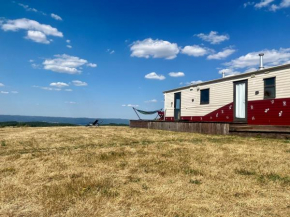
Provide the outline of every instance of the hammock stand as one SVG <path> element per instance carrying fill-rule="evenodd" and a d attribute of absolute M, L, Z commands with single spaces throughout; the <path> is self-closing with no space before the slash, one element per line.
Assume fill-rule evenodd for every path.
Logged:
<path fill-rule="evenodd" d="M 137 116 L 138 116 L 139 120 L 142 120 L 139 115 L 138 112 L 144 115 L 150 115 L 158 113 L 157 114 L 157 115 L 155 119 L 153 120 L 163 120 L 164 118 L 164 113 L 162 109 L 153 111 L 145 111 L 137 109 L 133 107 L 132 107 Z M 159 119 L 158 117 L 159 115 Z"/>

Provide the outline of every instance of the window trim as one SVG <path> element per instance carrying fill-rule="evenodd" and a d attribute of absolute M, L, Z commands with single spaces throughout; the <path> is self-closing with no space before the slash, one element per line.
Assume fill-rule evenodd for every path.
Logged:
<path fill-rule="evenodd" d="M 210 88 L 205 88 L 207 89 L 202 89 L 200 90 L 200 105 L 206 105 L 210 104 Z M 208 90 L 208 102 L 202 102 L 202 97 L 201 96 L 202 96 L 201 92 L 204 90 Z"/>
<path fill-rule="evenodd" d="M 263 79 L 264 83 L 264 99 L 275 99 L 276 97 L 276 76 L 274 77 L 265 78 Z M 274 96 L 273 97 L 269 97 L 265 96 L 265 89 L 269 87 L 274 87 Z M 274 85 L 265 85 L 265 80 L 269 80 L 267 79 L 274 79 Z"/>

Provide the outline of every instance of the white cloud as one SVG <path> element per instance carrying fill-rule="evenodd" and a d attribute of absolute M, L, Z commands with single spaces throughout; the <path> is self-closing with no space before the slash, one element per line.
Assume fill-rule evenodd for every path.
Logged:
<path fill-rule="evenodd" d="M 55 58 L 53 59 L 47 59 L 43 62 L 44 68 L 44 69 L 49 70 L 60 73 L 75 74 L 80 74 L 81 72 L 80 67 L 87 63 L 88 61 L 84 59 L 80 59 L 79 57 L 71 56 L 64 54 L 60 55 L 54 55 Z"/>
<path fill-rule="evenodd" d="M 64 91 L 70 92 L 74 91 L 71 89 L 64 89 Z"/>
<path fill-rule="evenodd" d="M 125 103 L 124 105 L 123 103 L 122 107 L 126 107 Z"/>
<path fill-rule="evenodd" d="M 67 44 L 68 43 L 72 42 L 70 40 L 66 40 Z"/>
<path fill-rule="evenodd" d="M 198 57 L 203 56 L 210 53 L 211 52 L 212 52 L 214 51 L 210 49 L 205 47 L 202 47 L 198 45 L 194 45 L 190 46 L 185 46 L 181 51 L 181 53 L 186 54 L 190 56 Z"/>
<path fill-rule="evenodd" d="M 71 49 L 73 47 L 71 45 L 67 45 L 67 47 Z"/>
<path fill-rule="evenodd" d="M 235 70 L 230 68 L 225 68 L 227 69 L 223 69 L 219 70 L 219 74 L 223 74 L 224 72 L 225 76 L 230 76 L 240 74 L 240 72 L 236 71 Z"/>
<path fill-rule="evenodd" d="M 152 100 L 145 101 L 145 103 L 156 103 L 158 101 L 156 99 L 152 99 Z"/>
<path fill-rule="evenodd" d="M 127 106 L 130 107 L 139 107 L 139 105 L 128 104 Z"/>
<path fill-rule="evenodd" d="M 149 79 L 164 80 L 165 78 L 166 77 L 162 75 L 158 75 L 154 72 L 152 72 L 150 73 L 146 75 L 145 74 L 145 78 Z"/>
<path fill-rule="evenodd" d="M 161 40 L 154 40 L 150 38 L 148 38 L 141 41 L 136 41 L 131 44 L 131 56 L 133 57 L 137 57 L 150 58 L 148 57 L 159 58 L 172 59 L 176 58 L 177 54 L 179 53 L 179 49 L 177 44 L 175 43 L 171 43 L 167 41 Z"/>
<path fill-rule="evenodd" d="M 57 88 L 45 87 L 35 85 L 32 87 L 37 88 L 38 88 L 49 91 L 61 91 L 61 88 Z"/>
<path fill-rule="evenodd" d="M 80 80 L 75 80 L 71 82 L 74 84 L 72 85 L 79 86 L 87 86 L 89 85 L 85 82 L 79 81 Z"/>
<path fill-rule="evenodd" d="M 283 8 L 285 8 L 290 7 L 290 0 L 282 0 L 281 4 L 280 2 L 280 7 Z"/>
<path fill-rule="evenodd" d="M 195 84 L 193 85 L 198 84 L 203 82 L 200 80 L 196 80 L 198 81 L 191 81 L 190 84 Z"/>
<path fill-rule="evenodd" d="M 290 0 L 281 0 L 279 4 L 271 4 L 276 0 L 262 0 L 258 3 L 252 2 L 248 2 L 244 4 L 244 7 L 247 7 L 249 5 L 255 5 L 253 6 L 257 9 L 267 8 L 269 11 L 273 11 L 275 12 L 277 10 L 290 7 Z"/>
<path fill-rule="evenodd" d="M 18 3 L 18 5 L 22 7 L 27 11 L 39 12 L 38 11 L 38 10 L 34 8 L 29 7 L 28 5 L 23 5 L 25 4 Z"/>
<path fill-rule="evenodd" d="M 2 94 L 9 94 L 9 92 L 3 91 L 0 92 Z"/>
<path fill-rule="evenodd" d="M 92 63 L 88 63 L 87 66 L 90 67 L 94 68 L 97 67 L 97 64 Z"/>
<path fill-rule="evenodd" d="M 67 101 L 64 103 L 69 104 L 76 104 L 76 102 L 72 101 Z"/>
<path fill-rule="evenodd" d="M 170 71 L 169 76 L 174 77 L 182 77 L 186 75 L 182 72 L 171 72 Z"/>
<path fill-rule="evenodd" d="M 48 35 L 58 37 L 63 37 L 63 33 L 58 31 L 57 28 L 55 28 L 49 25 L 44 24 L 40 24 L 40 23 L 34 20 L 27 19 L 25 18 L 21 18 L 23 19 L 9 20 L 5 21 L 1 28 L 5 31 L 17 31 L 21 29 L 24 30 L 32 30 L 41 32 L 48 36 Z"/>
<path fill-rule="evenodd" d="M 49 85 L 53 87 L 64 88 L 62 87 L 66 87 L 70 86 L 66 83 L 62 82 L 54 82 Z"/>
<path fill-rule="evenodd" d="M 273 11 L 275 11 L 279 9 L 286 8 L 290 7 L 290 0 L 282 0 L 280 4 L 278 5 L 273 4 L 270 6 L 270 10 Z"/>
<path fill-rule="evenodd" d="M 244 8 L 246 8 L 248 6 L 254 5 L 256 3 L 254 2 L 248 2 L 244 3 Z"/>
<path fill-rule="evenodd" d="M 5 85 L 2 83 L 0 83 L 0 87 L 4 87 Z"/>
<path fill-rule="evenodd" d="M 30 63 L 34 62 L 34 60 L 30 59 L 29 61 Z"/>
<path fill-rule="evenodd" d="M 51 41 L 47 40 L 47 38 L 45 34 L 39 31 L 36 31 L 30 30 L 27 32 L 27 36 L 24 38 L 29 39 L 33 41 L 38 43 L 49 44 L 50 42 Z"/>
<path fill-rule="evenodd" d="M 254 6 L 255 8 L 259 8 L 266 7 L 274 1 L 275 0 L 263 0 L 260 2 L 255 4 Z"/>
<path fill-rule="evenodd" d="M 41 65 L 33 63 L 31 65 L 33 69 L 40 69 L 41 67 Z"/>
<path fill-rule="evenodd" d="M 51 13 L 51 17 L 56 20 L 62 21 L 62 18 L 58 15 Z"/>
<path fill-rule="evenodd" d="M 259 53 L 264 53 L 264 56 L 263 61 L 265 65 L 269 67 L 270 66 L 280 65 L 290 63 L 290 48 L 281 48 L 278 50 L 273 49 L 271 50 L 264 50 L 257 52 L 251 52 L 245 55 L 230 61 L 230 62 L 223 64 L 229 68 L 235 69 L 250 68 L 259 66 L 259 62 L 260 56 L 259 58 Z"/>
<path fill-rule="evenodd" d="M 107 48 L 107 52 L 110 54 L 114 54 L 116 52 L 114 50 L 108 49 Z"/>
<path fill-rule="evenodd" d="M 181 81 L 179 85 L 183 85 L 183 84 L 187 86 L 190 85 L 194 85 L 204 82 L 200 80 L 196 80 L 198 81 L 184 82 L 184 83 L 182 82 Z"/>
<path fill-rule="evenodd" d="M 200 38 L 205 41 L 210 42 L 212 44 L 219 44 L 224 41 L 229 40 L 230 37 L 227 35 L 218 35 L 218 32 L 214 31 L 211 31 L 208 35 L 203 33 L 201 33 L 194 36 L 196 36 Z"/>
<path fill-rule="evenodd" d="M 231 48 L 226 48 L 228 49 L 225 49 L 222 51 L 215 54 L 212 54 L 207 57 L 207 59 L 211 60 L 212 59 L 221 60 L 219 59 L 224 59 L 229 56 L 235 52 L 235 50 Z"/>
<path fill-rule="evenodd" d="M 11 91 L 12 94 L 18 94 L 20 92 L 16 91 Z"/>

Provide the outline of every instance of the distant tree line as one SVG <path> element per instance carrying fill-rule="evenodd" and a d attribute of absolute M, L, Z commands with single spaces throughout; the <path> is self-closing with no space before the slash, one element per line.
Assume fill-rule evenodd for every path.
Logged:
<path fill-rule="evenodd" d="M 65 126 L 80 126 L 80 125 L 65 123 L 57 123 L 39 122 L 23 122 L 10 121 L 6 122 L 0 122 L 0 128 L 7 127 L 48 127 Z M 120 124 L 111 123 L 107 124 L 103 124 L 100 126 L 129 126 L 126 124 Z"/>

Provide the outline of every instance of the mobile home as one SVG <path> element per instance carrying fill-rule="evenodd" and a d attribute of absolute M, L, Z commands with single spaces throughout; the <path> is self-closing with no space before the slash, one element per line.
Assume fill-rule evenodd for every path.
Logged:
<path fill-rule="evenodd" d="M 211 122 L 246 123 L 250 125 L 290 125 L 290 64 L 283 65 L 264 69 L 262 62 L 262 54 L 261 59 L 260 70 L 226 77 L 210 81 L 204 82 L 170 90 L 164 92 L 165 102 L 164 108 L 165 116 L 165 121 Z"/>

